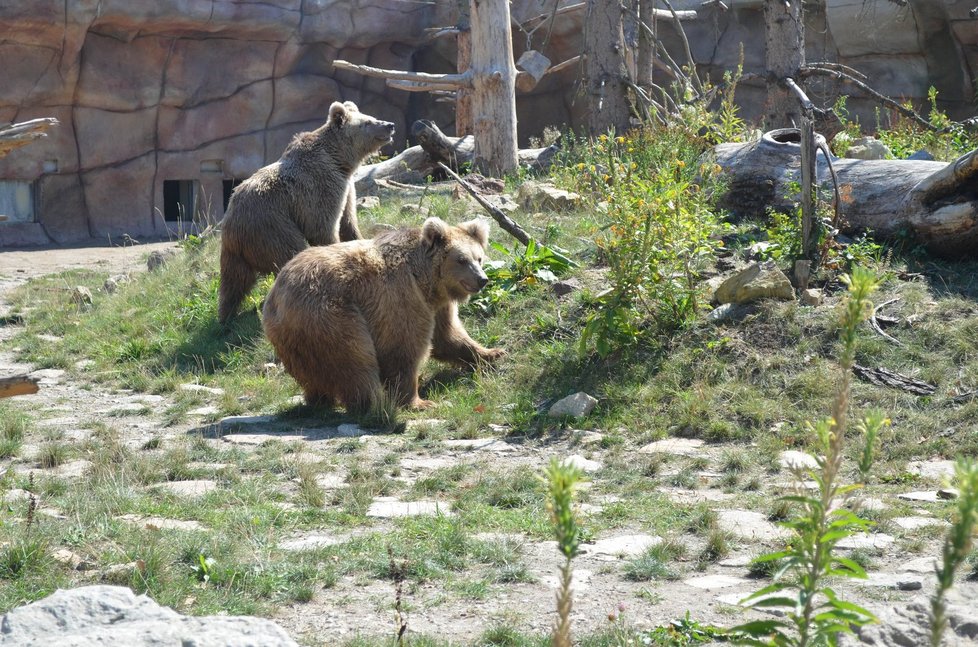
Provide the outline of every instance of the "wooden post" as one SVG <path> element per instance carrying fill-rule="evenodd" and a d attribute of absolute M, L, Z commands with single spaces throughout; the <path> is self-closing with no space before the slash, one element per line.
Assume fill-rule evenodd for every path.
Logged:
<path fill-rule="evenodd" d="M 513 57 L 509 4 L 508 0 L 472 0 L 470 17 L 472 30 L 473 132 L 475 141 L 474 168 L 483 174 L 501 176 L 517 168 L 517 130 L 515 96 L 515 81 L 517 74 Z"/>

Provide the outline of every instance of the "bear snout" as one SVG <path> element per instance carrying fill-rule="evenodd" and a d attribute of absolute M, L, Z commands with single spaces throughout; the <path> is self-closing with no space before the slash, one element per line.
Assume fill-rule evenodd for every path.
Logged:
<path fill-rule="evenodd" d="M 378 133 L 376 137 L 378 140 L 387 141 L 392 140 L 395 130 L 395 124 L 391 122 L 377 122 L 377 129 Z"/>

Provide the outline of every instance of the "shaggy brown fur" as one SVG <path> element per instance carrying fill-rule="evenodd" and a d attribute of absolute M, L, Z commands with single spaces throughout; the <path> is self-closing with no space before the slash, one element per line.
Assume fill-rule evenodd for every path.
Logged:
<path fill-rule="evenodd" d="M 482 288 L 488 280 L 482 268 L 489 229 L 484 222 L 470 221 L 453 228 L 438 218 L 428 218 L 422 227 L 387 232 L 373 239 L 305 249 L 282 269 L 264 303 L 263 328 L 288 372 L 301 384 L 307 403 L 333 405 L 338 401 L 352 411 L 363 412 L 376 405 L 384 392 L 398 405 L 422 408 L 432 404 L 418 396 L 418 373 L 433 345 L 435 357 L 465 365 L 490 362 L 502 356 L 505 351 L 485 348 L 470 338 L 458 318 L 457 305 Z"/>
<path fill-rule="evenodd" d="M 356 216 L 356 196 L 352 176 L 364 159 L 390 141 L 395 125 L 360 113 L 355 104 L 334 102 L 331 106 L 327 123 L 315 131 L 302 133 L 295 137 L 278 161 L 259 170 L 235 189 L 222 224 L 221 275 L 218 318 L 223 323 L 235 314 L 241 302 L 254 285 L 259 275 L 277 272 L 294 256 L 309 245 L 324 245 L 361 238 Z"/>

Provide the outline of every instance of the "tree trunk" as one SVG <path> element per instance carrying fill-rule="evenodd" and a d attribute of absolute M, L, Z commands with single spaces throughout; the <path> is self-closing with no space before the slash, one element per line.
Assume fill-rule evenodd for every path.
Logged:
<path fill-rule="evenodd" d="M 517 130 L 515 96 L 515 81 L 517 73 L 513 57 L 509 4 L 508 0 L 472 0 L 470 17 L 472 30 L 473 132 L 475 140 L 473 168 L 483 174 L 499 177 L 517 168 Z"/>
<path fill-rule="evenodd" d="M 622 8 L 619 0 L 587 0 L 584 35 L 585 69 L 585 82 L 588 100 L 589 130 L 592 135 L 604 134 L 612 129 L 620 133 L 628 129 L 630 112 L 625 81 L 624 40 L 622 29 Z"/>
<path fill-rule="evenodd" d="M 655 25 L 654 0 L 639 0 L 639 23 L 636 81 L 638 86 L 650 93 L 653 79 L 653 70 L 655 51 L 654 37 L 655 31 Z"/>
<path fill-rule="evenodd" d="M 765 107 L 765 126 L 769 129 L 798 126 L 800 113 L 798 103 L 782 81 L 787 78 L 798 78 L 800 69 L 805 64 L 804 39 L 804 29 L 801 0 L 765 0 L 764 7 L 766 49 L 766 65 L 768 78 L 768 95 Z"/>
<path fill-rule="evenodd" d="M 949 164 L 943 162 L 903 160 L 858 160 L 832 157 L 831 163 L 837 175 L 842 198 L 840 227 L 846 234 L 870 230 L 876 238 L 894 238 L 909 230 L 932 253 L 945 257 L 978 256 L 978 207 L 973 188 L 978 182 L 978 149 Z M 739 216 L 763 218 L 769 207 L 786 211 L 794 208 L 801 164 L 800 136 L 798 129 L 783 129 L 765 133 L 760 141 L 746 144 L 720 144 L 709 153 L 725 172 L 726 192 L 720 197 L 719 204 Z M 831 194 L 833 188 L 826 158 L 821 153 L 817 158 L 819 190 Z"/>
<path fill-rule="evenodd" d="M 457 25 L 458 33 L 456 37 L 457 51 L 457 72 L 461 74 L 467 72 L 471 66 L 472 43 L 469 0 L 457 0 L 459 16 Z M 456 109 L 455 128 L 456 136 L 462 137 L 473 133 L 472 101 L 472 89 L 467 87 L 459 87 L 456 91 Z"/>

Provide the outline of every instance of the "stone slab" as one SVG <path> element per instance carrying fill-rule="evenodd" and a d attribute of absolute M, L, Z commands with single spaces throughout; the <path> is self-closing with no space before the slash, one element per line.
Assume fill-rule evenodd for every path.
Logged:
<path fill-rule="evenodd" d="M 376 497 L 368 508 L 366 516 L 377 518 L 395 518 L 426 515 L 436 515 L 449 516 L 453 514 L 449 503 L 432 501 L 401 501 L 393 497 Z"/>

